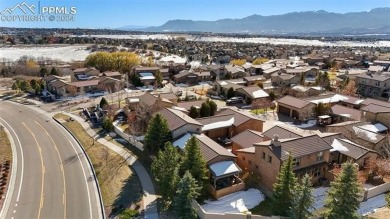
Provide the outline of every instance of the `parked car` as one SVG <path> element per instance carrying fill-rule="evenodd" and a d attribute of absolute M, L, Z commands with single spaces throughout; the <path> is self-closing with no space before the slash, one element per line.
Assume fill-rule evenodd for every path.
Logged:
<path fill-rule="evenodd" d="M 231 145 L 232 143 L 232 142 L 229 138 L 225 137 L 220 137 L 217 139 L 218 141 L 219 142 L 223 145 L 228 146 L 226 145 Z"/>
<path fill-rule="evenodd" d="M 243 98 L 241 97 L 233 97 L 231 98 L 227 100 L 226 99 L 226 104 L 230 105 L 229 104 L 243 103 Z"/>
<path fill-rule="evenodd" d="M 196 96 L 194 95 L 187 95 L 188 100 L 196 100 Z"/>

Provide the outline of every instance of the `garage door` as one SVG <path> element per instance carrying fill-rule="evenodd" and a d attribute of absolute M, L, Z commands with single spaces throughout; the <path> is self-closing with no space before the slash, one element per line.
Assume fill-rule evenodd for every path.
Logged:
<path fill-rule="evenodd" d="M 278 109 L 278 113 L 284 114 L 288 116 L 290 116 L 290 109 L 286 107 L 282 106 L 279 105 Z"/>

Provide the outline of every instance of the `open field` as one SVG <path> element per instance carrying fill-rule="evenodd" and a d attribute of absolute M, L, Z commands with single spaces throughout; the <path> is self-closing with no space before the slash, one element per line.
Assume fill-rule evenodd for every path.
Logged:
<path fill-rule="evenodd" d="M 78 139 L 86 151 L 93 164 L 93 166 L 97 175 L 102 194 L 103 201 L 105 209 L 107 215 L 114 215 L 119 212 L 109 213 L 118 209 L 130 207 L 134 209 L 138 209 L 142 200 L 142 189 L 138 177 L 127 165 L 125 160 L 119 155 L 115 153 L 97 141 L 92 139 L 77 121 L 70 121 L 68 116 L 61 114 L 56 114 L 55 118 L 59 119 Z"/>

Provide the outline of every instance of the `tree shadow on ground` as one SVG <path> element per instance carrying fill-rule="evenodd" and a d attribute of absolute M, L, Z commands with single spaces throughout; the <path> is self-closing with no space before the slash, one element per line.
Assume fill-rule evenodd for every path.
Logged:
<path fill-rule="evenodd" d="M 121 191 L 118 195 L 112 206 L 112 210 L 110 214 L 109 213 L 109 218 L 114 218 L 119 215 L 122 211 L 128 208 L 140 211 L 142 207 L 142 203 L 143 193 L 139 178 L 138 178 L 137 174 L 133 171 L 131 175 L 127 180 L 123 181 L 123 185 Z"/>

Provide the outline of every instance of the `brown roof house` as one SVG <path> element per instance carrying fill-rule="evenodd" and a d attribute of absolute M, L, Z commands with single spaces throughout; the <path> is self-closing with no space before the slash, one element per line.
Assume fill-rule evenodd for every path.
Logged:
<path fill-rule="evenodd" d="M 371 99 L 367 99 L 361 103 L 364 106 L 359 109 L 362 111 L 362 117 L 364 117 L 367 121 L 374 122 L 378 122 L 383 124 L 388 127 L 390 127 L 390 103 Z"/>
<path fill-rule="evenodd" d="M 253 143 L 256 142 L 261 142 L 265 139 L 264 138 L 261 132 L 259 132 L 248 129 L 236 135 L 232 138 L 231 137 L 232 145 L 232 151 L 235 155 L 237 150 L 253 147 Z"/>
<path fill-rule="evenodd" d="M 303 120 L 314 117 L 313 109 L 315 106 L 315 104 L 311 102 L 301 99 L 297 98 L 287 95 L 277 100 L 277 112 L 299 120 Z"/>
<path fill-rule="evenodd" d="M 245 185 L 243 181 L 239 178 L 239 174 L 242 170 L 240 168 L 235 162 L 236 156 L 202 133 L 201 135 L 196 134 L 186 133 L 172 143 L 173 145 L 181 149 L 184 149 L 187 142 L 192 136 L 195 136 L 197 141 L 198 141 L 201 153 L 206 162 L 209 172 L 209 181 L 208 190 L 217 200 L 221 197 L 244 189 Z"/>
<path fill-rule="evenodd" d="M 253 86 L 249 87 L 238 88 L 235 93 L 239 96 L 242 96 L 246 102 L 251 104 L 252 106 L 252 108 L 265 108 L 269 106 L 271 102 L 269 98 L 269 97 L 268 93 L 264 91 L 264 90 L 257 86 Z"/>
<path fill-rule="evenodd" d="M 223 108 L 215 115 L 220 116 L 225 115 L 233 115 L 234 119 L 233 128 L 233 133 L 229 136 L 233 136 L 238 134 L 248 129 L 250 129 L 255 131 L 262 132 L 263 130 L 263 125 L 264 121 L 256 117 L 245 111 L 240 110 L 236 108 Z"/>
<path fill-rule="evenodd" d="M 317 135 L 311 135 L 303 137 L 288 139 L 279 139 L 277 135 L 275 135 L 272 140 L 258 143 L 254 142 L 254 146 L 239 150 L 237 150 L 237 162 L 241 168 L 245 171 L 253 172 L 259 175 L 261 188 L 269 193 L 273 188 L 273 184 L 277 181 L 277 177 L 284 161 L 288 159 L 289 153 L 293 158 L 294 171 L 300 179 L 306 172 L 312 176 L 312 180 L 316 185 L 320 178 L 324 176 L 329 158 L 331 146 L 320 137 Z"/>
<path fill-rule="evenodd" d="M 160 114 L 167 120 L 168 126 L 172 134 L 172 138 L 175 139 L 185 134 L 186 133 L 195 133 L 200 134 L 201 132 L 202 124 L 195 120 L 190 117 L 184 113 L 178 110 L 167 108 L 163 109 L 158 112 Z"/>

